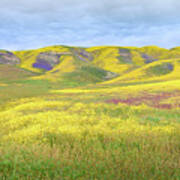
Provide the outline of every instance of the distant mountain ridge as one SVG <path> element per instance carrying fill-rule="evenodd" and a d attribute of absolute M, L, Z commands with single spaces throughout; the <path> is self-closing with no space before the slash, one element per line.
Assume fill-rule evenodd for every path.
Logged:
<path fill-rule="evenodd" d="M 179 78 L 179 73 L 178 73 L 180 65 L 180 47 L 172 48 L 170 50 L 156 46 L 146 46 L 141 48 L 131 47 L 102 46 L 86 48 L 62 46 L 52 46 L 34 50 L 12 51 L 0 50 L 0 69 L 6 69 L 5 73 L 2 70 L 1 73 L 12 74 L 12 77 L 7 75 L 8 79 L 16 76 L 16 71 L 20 73 L 19 76 L 22 78 L 45 79 L 52 81 L 64 81 L 83 82 L 90 83 L 105 82 L 109 83 L 121 81 L 132 81 L 138 79 L 142 80 L 155 78 L 156 79 L 161 77 L 169 78 L 169 76 L 173 78 Z M 7 76 L 3 74 L 4 78 Z M 22 71 L 22 76 L 20 75 Z"/>

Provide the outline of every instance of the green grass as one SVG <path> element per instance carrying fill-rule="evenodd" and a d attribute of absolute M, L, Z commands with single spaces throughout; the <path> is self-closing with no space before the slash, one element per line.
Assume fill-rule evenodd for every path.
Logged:
<path fill-rule="evenodd" d="M 71 180 L 82 179 L 113 179 L 128 179 L 168 179 L 180 179 L 179 173 L 180 174 L 178 162 L 179 160 L 179 149 L 176 147 L 180 146 L 178 139 L 180 137 L 176 135 L 169 136 L 165 135 L 161 136 L 154 136 L 148 137 L 148 134 L 139 136 L 120 136 L 116 139 L 99 134 L 91 140 L 88 140 L 86 136 L 81 140 L 79 141 L 67 135 L 62 135 L 52 142 L 50 139 L 49 145 L 38 145 L 22 147 L 12 147 L 8 152 L 4 152 L 0 162 L 0 169 L 1 177 L 5 179 L 67 179 Z M 55 144 L 59 141 L 59 145 Z"/>
<path fill-rule="evenodd" d="M 164 75 L 170 73 L 172 70 L 173 72 L 173 65 L 169 63 L 165 63 L 160 65 L 154 66 L 148 69 L 148 73 L 150 74 L 157 75 L 161 76 L 159 75 Z"/>

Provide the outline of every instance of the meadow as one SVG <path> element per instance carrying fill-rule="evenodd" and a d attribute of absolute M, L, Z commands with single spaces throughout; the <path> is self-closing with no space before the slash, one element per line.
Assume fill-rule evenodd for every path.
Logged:
<path fill-rule="evenodd" d="M 0 171 L 2 179 L 108 179 L 180 179 L 180 159 L 179 155 L 180 149 L 180 135 L 179 131 L 180 125 L 179 96 L 179 92 L 174 93 L 179 87 L 178 82 L 170 82 L 123 86 L 121 87 L 89 86 L 87 89 L 83 88 L 75 88 L 58 90 L 48 89 L 41 91 L 34 90 L 37 94 L 28 93 L 23 95 L 22 91 L 17 97 L 19 91 L 9 87 L 9 94 L 14 94 L 13 100 L 9 100 L 10 96 L 4 98 L 4 102 L 1 106 L 0 120 L 1 130 L 1 146 L 0 151 L 1 155 L 0 166 Z M 135 98 L 134 102 L 121 102 L 120 100 L 129 98 L 127 97 Z M 1 87 L 1 93 L 7 87 Z M 162 104 L 168 104 L 172 106 L 162 106 Z M 152 97 L 144 100 L 148 95 Z M 164 87 L 169 87 L 165 92 Z M 156 97 L 155 102 L 152 96 Z M 168 95 L 163 97 L 163 93 Z M 138 100 L 137 97 L 143 97 Z M 158 99 L 161 94 L 162 98 Z"/>
<path fill-rule="evenodd" d="M 26 69 L 27 73 L 23 70 L 27 78 L 23 78 L 15 72 L 18 77 L 14 75 L 2 73 L 0 81 L 0 125 L 1 129 L 0 134 L 0 179 L 5 180 L 35 180 L 39 179 L 46 180 L 135 180 L 180 180 L 180 82 L 179 59 L 170 60 L 169 57 L 163 61 L 164 55 L 161 62 L 154 62 L 141 67 L 129 67 L 133 71 L 127 73 L 123 76 L 113 78 L 108 81 L 100 81 L 105 72 L 96 67 L 92 66 L 85 66 L 85 71 L 82 62 L 75 64 L 67 70 L 69 74 L 52 74 L 52 70 L 46 73 L 36 71 L 37 74 L 31 76 L 33 68 L 27 68 L 33 60 L 24 62 L 20 65 Z M 20 58 L 24 54 L 29 57 L 32 52 L 16 52 Z M 170 63 L 175 67 L 172 72 L 170 67 L 163 63 Z M 70 55 L 65 55 L 63 67 L 67 67 L 66 58 Z M 80 65 L 83 67 L 74 72 L 74 68 Z M 104 64 L 104 69 L 113 67 Z M 60 65 L 57 65 L 55 70 L 61 69 Z M 81 77 L 87 72 L 86 79 Z M 114 73 L 117 73 L 119 69 L 115 69 Z M 101 60 L 97 58 L 95 63 Z M 72 63 L 72 58 L 68 60 Z M 58 75 L 60 80 L 56 80 Z M 88 52 L 92 52 L 91 48 Z"/>

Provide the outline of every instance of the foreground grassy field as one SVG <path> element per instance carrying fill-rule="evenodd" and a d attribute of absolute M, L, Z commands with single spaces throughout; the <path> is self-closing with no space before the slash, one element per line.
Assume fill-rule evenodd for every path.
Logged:
<path fill-rule="evenodd" d="M 6 86 L 1 86 L 0 126 L 1 126 L 0 139 L 0 173 L 1 179 L 63 179 L 67 180 L 76 179 L 118 179 L 148 179 L 165 179 L 176 180 L 180 179 L 180 130 L 180 80 L 162 82 L 121 85 L 114 86 L 101 84 L 95 86 L 91 85 L 79 88 L 63 89 L 57 88 L 57 85 L 42 81 L 20 82 L 6 84 Z M 8 89 L 8 96 L 5 95 Z"/>

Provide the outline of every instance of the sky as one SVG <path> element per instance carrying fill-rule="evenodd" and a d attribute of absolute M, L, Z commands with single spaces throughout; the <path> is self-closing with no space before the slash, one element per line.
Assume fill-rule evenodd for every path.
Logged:
<path fill-rule="evenodd" d="M 59 45 L 80 46 L 84 47 L 104 45 L 127 46 L 139 46 L 155 45 L 166 48 L 171 48 L 176 46 L 180 46 L 180 0 L 26 0 L 0 0 L 0 49 L 14 50 L 31 49 L 54 45 Z"/>

